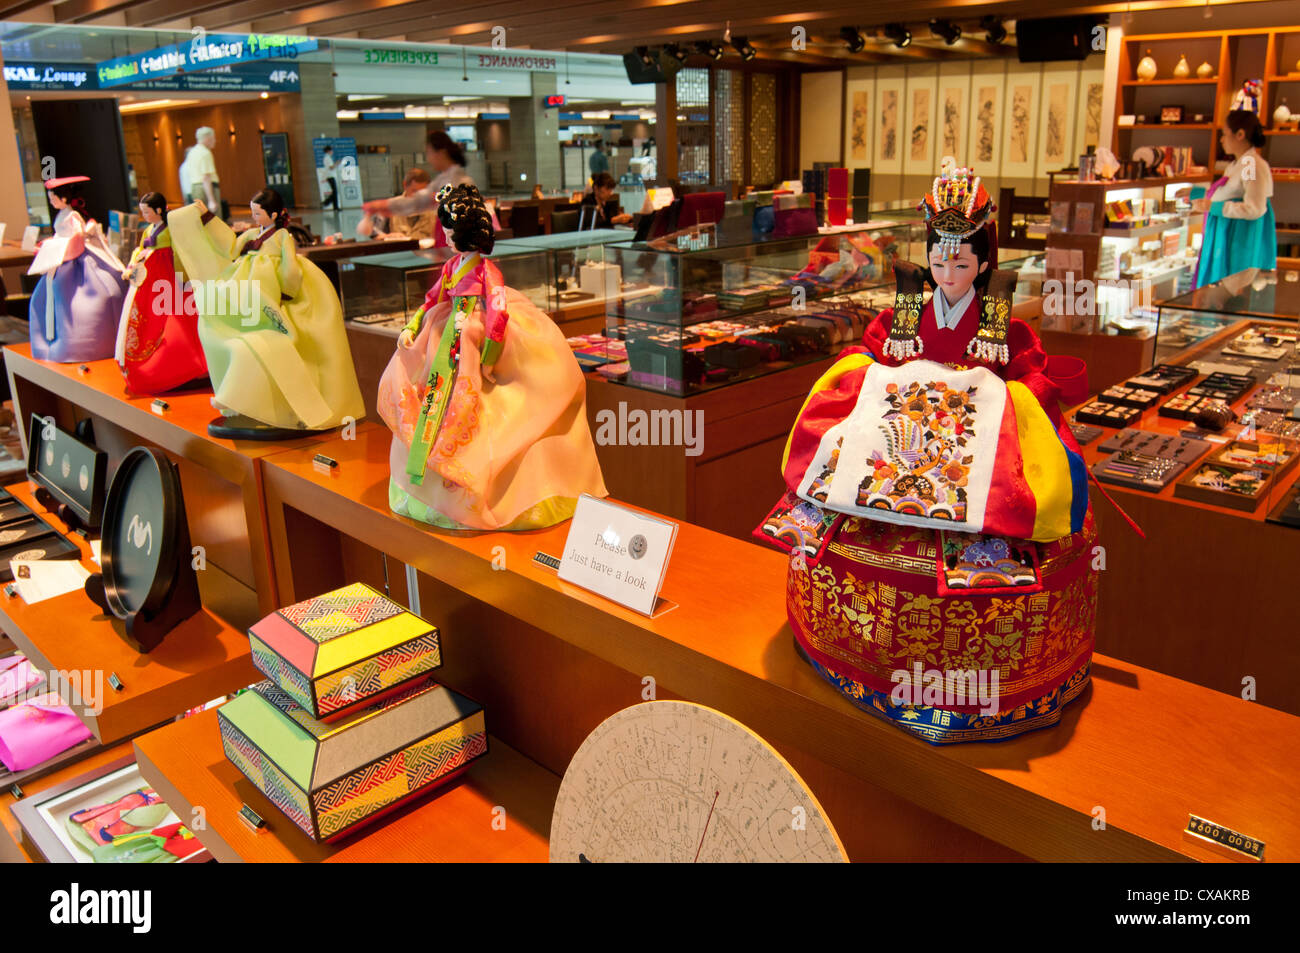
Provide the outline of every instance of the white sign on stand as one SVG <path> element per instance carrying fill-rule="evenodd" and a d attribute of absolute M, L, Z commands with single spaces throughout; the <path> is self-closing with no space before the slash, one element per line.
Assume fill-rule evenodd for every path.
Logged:
<path fill-rule="evenodd" d="M 615 503 L 584 494 L 578 500 L 558 571 L 559 577 L 646 615 L 653 615 L 677 533 L 677 524 L 628 509 Z"/>

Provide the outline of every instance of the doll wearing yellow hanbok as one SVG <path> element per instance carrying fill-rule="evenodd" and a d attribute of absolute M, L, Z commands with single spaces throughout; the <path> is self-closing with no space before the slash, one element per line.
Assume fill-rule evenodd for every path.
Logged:
<path fill-rule="evenodd" d="M 194 285 L 200 336 L 214 390 L 214 404 L 228 420 L 214 422 L 208 429 L 215 435 L 271 439 L 335 427 L 364 416 L 364 407 L 344 327 L 341 305 L 331 284 L 317 266 L 299 254 L 286 227 L 288 216 L 282 200 L 272 189 L 263 189 L 249 204 L 255 226 L 238 235 L 197 202 L 168 216 L 172 240 Z"/>

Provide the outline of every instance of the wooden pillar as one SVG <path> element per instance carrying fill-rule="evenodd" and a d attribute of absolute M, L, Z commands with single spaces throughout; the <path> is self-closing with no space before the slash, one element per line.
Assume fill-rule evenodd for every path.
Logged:
<path fill-rule="evenodd" d="M 657 155 L 657 180 L 662 183 L 678 177 L 677 128 L 677 106 L 675 82 L 670 81 L 656 85 L 656 122 L 655 131 Z"/>

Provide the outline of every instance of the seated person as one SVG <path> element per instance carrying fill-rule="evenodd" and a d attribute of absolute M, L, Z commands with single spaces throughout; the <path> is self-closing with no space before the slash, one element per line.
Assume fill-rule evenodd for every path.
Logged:
<path fill-rule="evenodd" d="M 618 201 L 614 197 L 616 182 L 609 172 L 599 172 L 593 178 L 593 190 L 584 196 L 581 204 L 585 206 L 595 206 L 597 210 L 596 228 L 609 228 L 615 225 L 623 225 L 631 223 L 633 215 L 621 213 Z"/>
<path fill-rule="evenodd" d="M 397 237 L 420 239 L 433 237 L 436 214 L 432 209 L 425 211 L 415 211 L 405 215 L 393 213 L 389 217 L 386 229 L 376 234 L 378 238 Z M 394 198 L 409 198 L 428 188 L 431 183 L 431 175 L 423 169 L 417 167 L 411 169 L 404 178 L 402 195 Z"/>

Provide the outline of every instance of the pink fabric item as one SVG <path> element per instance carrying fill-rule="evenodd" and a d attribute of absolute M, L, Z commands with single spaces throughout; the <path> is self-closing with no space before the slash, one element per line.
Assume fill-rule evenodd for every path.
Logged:
<path fill-rule="evenodd" d="M 0 705 L 8 705 L 18 696 L 24 694 L 29 688 L 44 681 L 44 674 L 34 668 L 26 657 L 19 653 L 0 660 Z"/>
<path fill-rule="evenodd" d="M 0 712 L 0 759 L 8 770 L 16 772 L 38 765 L 89 739 L 93 734 L 55 693 L 49 693 Z"/>

